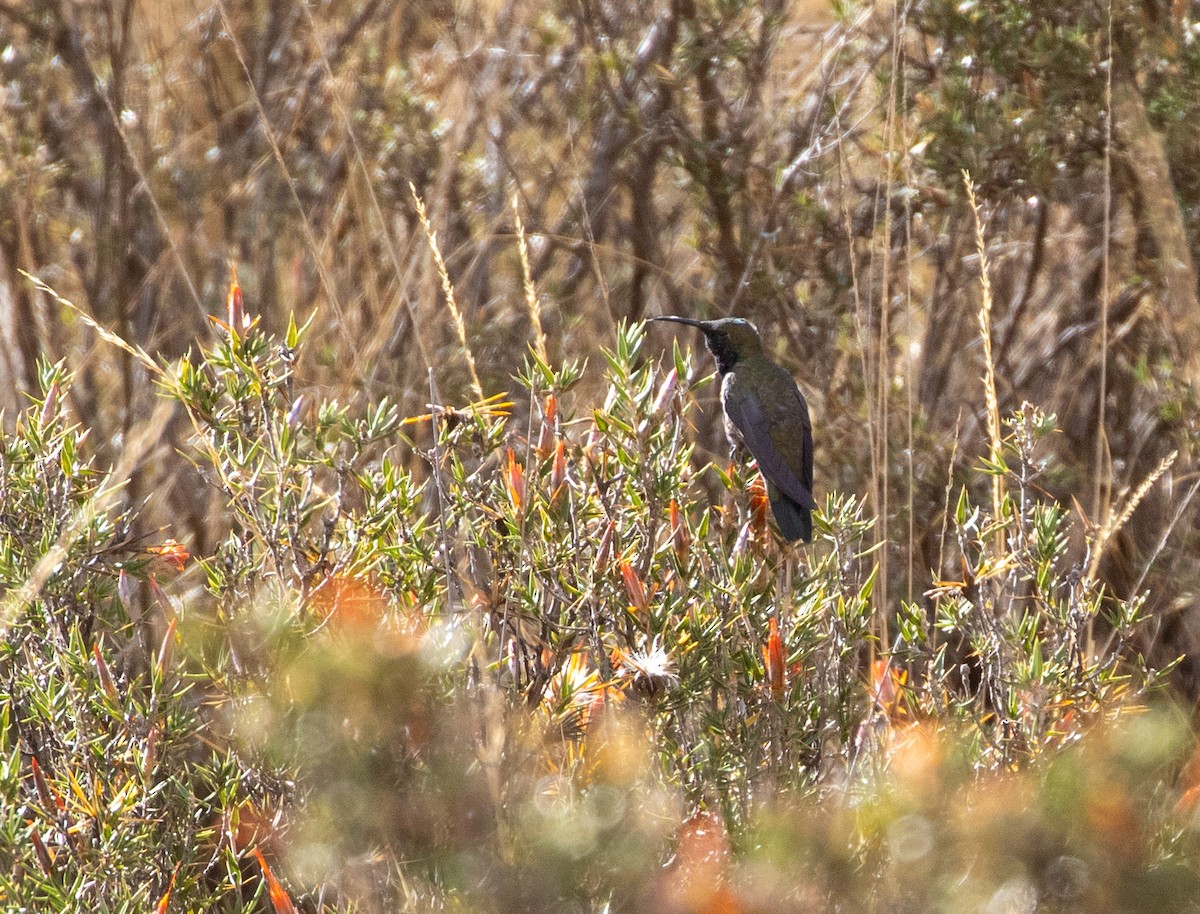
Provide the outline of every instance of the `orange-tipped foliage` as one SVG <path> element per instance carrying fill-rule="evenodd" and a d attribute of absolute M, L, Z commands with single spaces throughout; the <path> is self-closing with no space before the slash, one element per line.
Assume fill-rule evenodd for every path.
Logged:
<path fill-rule="evenodd" d="M 252 852 L 262 871 L 268 885 L 269 896 L 273 907 L 276 914 L 296 914 L 296 908 L 286 891 L 272 872 L 264 857 L 257 847 Z"/>
<path fill-rule="evenodd" d="M 542 422 L 536 450 L 539 457 L 544 458 L 550 454 L 557 436 L 556 429 L 557 399 L 554 394 L 549 394 L 546 399 Z"/>
<path fill-rule="evenodd" d="M 560 438 L 555 445 L 550 480 L 550 499 L 552 504 L 557 503 L 563 494 L 566 477 L 566 470 L 565 447 L 564 443 Z"/>
<path fill-rule="evenodd" d="M 681 565 L 686 564 L 690 549 L 690 539 L 688 530 L 684 521 L 683 515 L 675 499 L 671 499 L 669 506 L 669 519 L 674 550 L 678 561 Z"/>
<path fill-rule="evenodd" d="M 644 616 L 648 609 L 649 602 L 645 585 L 637 572 L 628 561 L 622 560 L 619 564 L 620 570 L 625 588 L 630 601 L 631 607 L 639 617 Z"/>
<path fill-rule="evenodd" d="M 108 665 L 100 651 L 98 644 L 93 644 L 93 655 L 102 689 L 109 698 L 115 700 L 117 697 L 117 691 Z"/>
<path fill-rule="evenodd" d="M 766 666 L 768 684 L 772 698 L 777 701 L 782 700 L 785 691 L 786 673 L 782 643 L 776 618 L 772 617 L 769 621 L 769 632 L 767 641 L 763 648 L 763 653 Z"/>

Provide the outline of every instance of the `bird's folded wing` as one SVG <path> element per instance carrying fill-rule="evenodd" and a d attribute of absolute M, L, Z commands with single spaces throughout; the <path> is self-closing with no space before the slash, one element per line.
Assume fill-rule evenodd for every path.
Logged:
<path fill-rule="evenodd" d="M 728 399 L 725 404 L 726 413 L 742 435 L 746 447 L 755 458 L 762 473 L 793 501 L 811 510 L 818 509 L 811 492 L 783 457 L 771 436 L 767 417 L 757 396 L 753 394 L 743 394 Z M 808 441 L 800 440 L 788 444 L 803 449 L 812 448 Z M 802 460 L 807 459 L 807 455 L 802 455 Z"/>

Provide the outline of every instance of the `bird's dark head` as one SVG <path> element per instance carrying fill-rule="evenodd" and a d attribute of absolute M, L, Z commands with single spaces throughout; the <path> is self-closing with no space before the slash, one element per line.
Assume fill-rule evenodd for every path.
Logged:
<path fill-rule="evenodd" d="M 753 324 L 743 318 L 727 318 L 716 320 L 704 321 L 674 316 L 661 316 L 649 320 L 674 322 L 696 327 L 704 333 L 706 345 L 717 361 L 718 369 L 722 375 L 728 372 L 740 361 L 762 352 L 762 344 L 757 330 Z"/>

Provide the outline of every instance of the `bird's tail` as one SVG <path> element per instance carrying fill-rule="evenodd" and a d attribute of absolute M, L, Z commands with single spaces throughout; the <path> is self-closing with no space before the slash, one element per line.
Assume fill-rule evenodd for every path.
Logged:
<path fill-rule="evenodd" d="M 789 541 L 799 540 L 806 543 L 810 542 L 812 538 L 812 527 L 811 510 L 793 501 L 782 493 L 777 493 L 771 500 L 772 511 L 782 535 Z"/>

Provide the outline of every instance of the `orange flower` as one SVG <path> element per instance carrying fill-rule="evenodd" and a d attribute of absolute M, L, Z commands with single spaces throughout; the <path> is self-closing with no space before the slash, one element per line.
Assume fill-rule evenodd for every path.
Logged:
<path fill-rule="evenodd" d="M 907 671 L 900 670 L 888 659 L 877 659 L 872 666 L 869 692 L 879 711 L 883 712 L 893 722 L 906 715 L 903 689 L 907 682 Z"/>
<path fill-rule="evenodd" d="M 769 501 L 766 486 L 761 476 L 756 476 L 748 487 L 751 526 L 757 536 L 765 534 L 767 527 L 767 512 Z"/>
<path fill-rule="evenodd" d="M 156 914 L 166 914 L 169 906 L 170 896 L 182 863 L 177 863 L 172 873 L 166 890 L 159 900 L 155 908 Z"/>
<path fill-rule="evenodd" d="M 288 894 L 273 873 L 259 850 L 255 847 L 252 852 L 259 865 L 268 884 L 269 897 L 276 914 L 296 914 L 296 909 Z"/>
<path fill-rule="evenodd" d="M 229 316 L 228 327 L 235 332 L 240 332 L 244 327 L 244 313 L 242 292 L 238 280 L 236 264 L 230 263 L 231 277 L 227 298 L 228 318 Z"/>
<path fill-rule="evenodd" d="M 187 547 L 168 537 L 161 545 L 149 546 L 145 550 L 150 554 L 156 556 L 162 563 L 178 572 L 183 571 L 190 557 L 190 553 Z"/>
<path fill-rule="evenodd" d="M 767 673 L 767 680 L 772 697 L 777 701 L 782 700 L 784 694 L 786 674 L 782 642 L 776 618 L 772 617 L 769 621 L 769 633 L 767 641 L 763 648 L 763 652 Z"/>
<path fill-rule="evenodd" d="M 516 459 L 513 449 L 507 447 L 507 486 L 509 495 L 514 507 L 519 514 L 522 510 L 525 498 L 525 485 L 524 468 Z"/>

